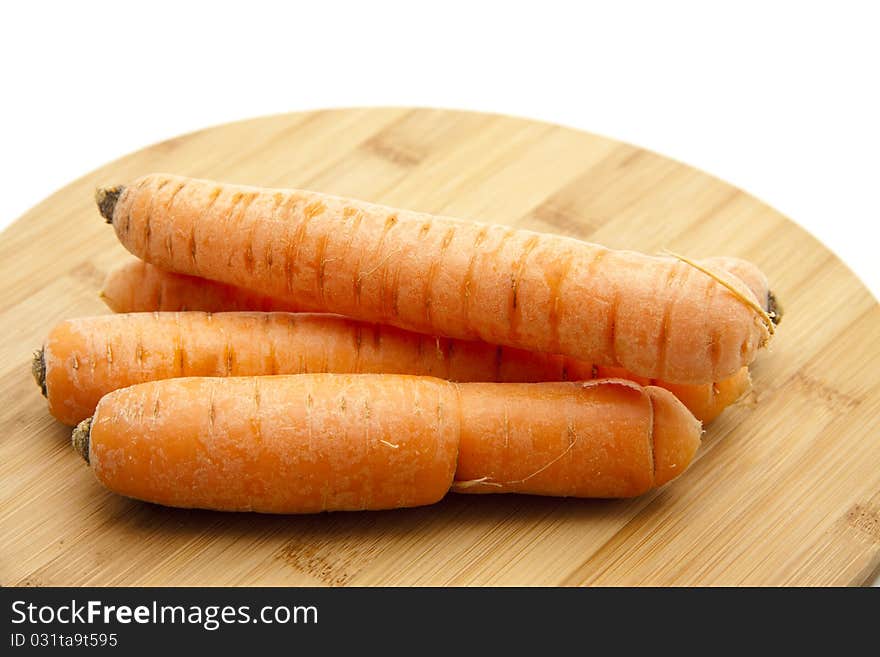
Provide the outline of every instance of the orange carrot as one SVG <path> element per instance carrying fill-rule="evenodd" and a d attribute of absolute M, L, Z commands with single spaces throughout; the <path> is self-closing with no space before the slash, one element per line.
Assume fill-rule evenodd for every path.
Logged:
<path fill-rule="evenodd" d="M 84 421 L 73 433 L 74 448 L 90 463 L 98 479 L 113 492 L 170 506 L 279 513 L 304 513 L 335 510 L 385 509 L 434 503 L 451 487 L 460 492 L 513 492 L 582 497 L 625 497 L 638 495 L 677 476 L 687 467 L 700 443 L 700 424 L 666 391 L 617 380 L 570 383 L 503 384 L 483 383 L 455 384 L 430 377 L 316 374 L 296 376 L 170 379 L 145 383 L 112 392 L 101 400 L 93 418 Z"/>
<path fill-rule="evenodd" d="M 394 373 L 435 376 L 456 381 L 515 381 L 519 382 L 577 380 L 611 377 L 635 378 L 623 369 L 599 367 L 568 358 L 469 341 L 432 337 L 387 326 L 367 324 L 332 315 L 243 312 L 210 314 L 198 312 L 176 313 L 134 313 L 70 319 L 56 325 L 34 359 L 34 374 L 48 400 L 50 413 L 61 421 L 72 425 L 91 415 L 101 397 L 113 390 L 148 381 L 187 376 L 236 376 L 324 372 L 347 373 Z M 735 376 L 716 384 L 688 385 L 657 383 L 673 390 L 702 422 L 711 420 L 750 387 L 746 367 Z M 644 385 L 656 382 L 636 377 Z"/>
<path fill-rule="evenodd" d="M 770 337 L 775 324 L 740 279 L 679 257 L 655 257 L 609 249 L 567 238 L 392 209 L 315 192 L 267 190 L 157 174 L 142 177 L 129 186 L 98 190 L 97 199 L 101 213 L 112 224 L 122 244 L 140 258 L 165 269 L 244 287 L 310 311 L 331 312 L 422 332 L 565 355 L 604 366 L 623 367 L 635 374 L 680 383 L 704 383 L 732 376 L 751 361 Z"/>
<path fill-rule="evenodd" d="M 241 288 L 197 277 L 167 272 L 140 260 L 134 260 L 110 271 L 105 280 L 100 296 L 110 309 L 116 312 L 174 311 L 198 310 L 212 312 L 244 310 L 265 311 L 294 311 L 290 304 Z"/>

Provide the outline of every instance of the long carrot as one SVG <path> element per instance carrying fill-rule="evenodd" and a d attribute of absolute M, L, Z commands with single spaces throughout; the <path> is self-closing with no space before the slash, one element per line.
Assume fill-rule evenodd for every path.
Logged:
<path fill-rule="evenodd" d="M 179 311 L 195 310 L 215 312 L 244 310 L 261 311 L 292 311 L 296 309 L 290 304 L 241 288 L 197 277 L 165 271 L 139 260 L 134 260 L 108 272 L 99 296 L 113 312 Z"/>
<path fill-rule="evenodd" d="M 463 492 L 514 492 L 583 497 L 630 497 L 664 484 L 685 470 L 700 443 L 700 425 L 669 392 L 614 379 L 579 383 L 500 384 L 484 383 L 456 384 L 429 377 L 315 374 L 297 376 L 171 379 L 145 383 L 112 392 L 101 400 L 93 418 L 81 423 L 72 436 L 75 448 L 90 464 L 101 483 L 116 493 L 171 506 L 279 513 L 304 513 L 335 510 L 385 509 L 434 503 L 451 488 Z"/>
<path fill-rule="evenodd" d="M 774 324 L 746 286 L 736 278 L 678 257 L 655 257 L 609 249 L 567 238 L 404 211 L 314 192 L 267 190 L 159 174 L 144 176 L 128 186 L 98 190 L 97 199 L 101 213 L 113 226 L 122 244 L 138 257 L 165 269 L 244 287 L 310 311 L 331 312 L 423 332 L 563 355 L 677 383 L 704 383 L 730 377 L 751 361 L 773 332 Z"/>
<path fill-rule="evenodd" d="M 435 376 L 456 381 L 514 381 L 518 382 L 580 380 L 610 377 L 635 378 L 642 386 L 654 383 L 671 389 L 701 421 L 709 422 L 750 387 L 747 368 L 720 383 L 697 385 L 669 384 L 636 377 L 621 369 L 595 366 L 568 358 L 469 341 L 432 337 L 387 326 L 368 324 L 332 315 L 245 312 L 219 313 L 184 312 L 180 313 L 131 313 L 64 320 L 52 329 L 42 349 L 36 352 L 33 367 L 36 378 L 48 400 L 50 413 L 61 421 L 72 425 L 91 415 L 101 397 L 110 391 L 146 381 L 188 376 L 238 376 L 324 372 L 347 373 L 394 373 Z"/>

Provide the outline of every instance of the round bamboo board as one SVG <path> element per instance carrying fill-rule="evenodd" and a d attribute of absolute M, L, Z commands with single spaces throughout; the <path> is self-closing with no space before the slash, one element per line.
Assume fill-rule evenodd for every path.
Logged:
<path fill-rule="evenodd" d="M 748 194 L 699 171 L 645 150 L 579 131 L 517 118 L 464 112 L 404 108 L 319 111 L 267 117 L 212 128 L 150 146 L 88 174 L 34 207 L 0 236 L 0 310 L 4 436 L 0 448 L 0 585 L 262 585 L 487 584 L 562 585 L 607 584 L 860 584 L 872 577 L 880 557 L 880 307 L 850 271 L 809 234 Z M 773 342 L 753 366 L 754 392 L 709 427 L 696 463 L 673 484 L 636 500 L 612 501 L 452 494 L 435 506 L 409 510 L 280 517 L 167 509 L 118 497 L 104 490 L 69 445 L 70 429 L 52 420 L 29 372 L 30 355 L 54 323 L 68 317 L 106 312 L 96 294 L 107 270 L 129 257 L 92 204 L 95 186 L 127 181 L 152 170 L 258 185 L 310 188 L 396 206 L 562 233 L 615 247 L 657 252 L 663 248 L 695 257 L 725 253 L 752 259 L 765 270 L 787 313 Z"/>

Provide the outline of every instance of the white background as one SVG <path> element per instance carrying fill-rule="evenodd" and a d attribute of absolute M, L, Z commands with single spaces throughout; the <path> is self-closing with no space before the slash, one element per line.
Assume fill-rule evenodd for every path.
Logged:
<path fill-rule="evenodd" d="M 378 2 L 179 2 L 5 2 L 0 13 L 0 61 L 3 97 L 0 101 L 0 228 L 50 193 L 109 160 L 157 141 L 209 125 L 262 114 L 326 107 L 369 105 L 420 105 L 492 111 L 532 117 L 580 128 L 638 144 L 696 166 L 751 192 L 810 230 L 845 260 L 877 296 L 880 291 L 880 263 L 877 226 L 880 214 L 880 44 L 875 2 L 604 2 Z"/>
<path fill-rule="evenodd" d="M 699 167 L 751 192 L 810 230 L 845 260 L 877 296 L 880 290 L 877 226 L 880 215 L 880 27 L 871 2 L 604 2 L 380 2 L 251 2 L 48 2 L 3 3 L 0 59 L 3 72 L 0 131 L 0 228 L 53 191 L 110 160 L 151 143 L 212 124 L 273 112 L 356 105 L 420 105 L 485 110 L 538 118 L 592 131 L 641 145 Z"/>

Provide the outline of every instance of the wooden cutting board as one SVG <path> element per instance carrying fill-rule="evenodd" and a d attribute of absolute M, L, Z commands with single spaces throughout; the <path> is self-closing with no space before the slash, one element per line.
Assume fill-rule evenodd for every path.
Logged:
<path fill-rule="evenodd" d="M 502 116 L 423 109 L 357 109 L 288 114 L 220 126 L 166 141 L 118 160 L 70 184 L 25 214 L 0 236 L 0 325 L 3 331 L 0 423 L 5 428 L 0 444 L 0 585 L 230 585 L 521 584 L 525 585 L 860 584 L 873 577 L 880 558 L 880 307 L 853 274 L 819 242 L 775 211 L 732 186 L 682 164 L 632 146 L 566 128 Z M 697 461 L 684 476 L 658 492 L 625 501 L 451 495 L 433 507 L 406 510 L 279 517 L 167 509 L 106 493 L 69 445 L 70 430 L 51 419 L 29 372 L 31 352 L 62 318 L 106 312 L 96 295 L 106 271 L 129 257 L 93 207 L 95 186 L 122 182 L 155 170 L 259 185 L 305 187 L 415 209 L 568 234 L 615 247 L 657 252 L 664 247 L 694 257 L 724 253 L 753 259 L 766 271 L 787 313 L 770 348 L 754 365 L 754 392 L 709 427 Z"/>

